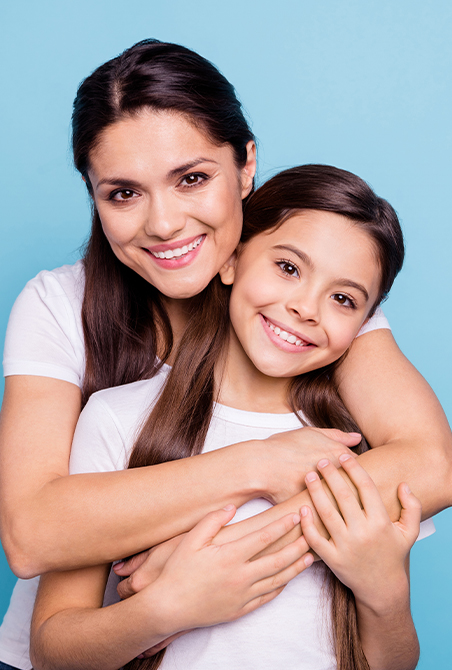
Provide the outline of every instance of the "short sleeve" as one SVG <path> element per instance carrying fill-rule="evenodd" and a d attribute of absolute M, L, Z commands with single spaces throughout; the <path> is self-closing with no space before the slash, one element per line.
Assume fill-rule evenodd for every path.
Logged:
<path fill-rule="evenodd" d="M 15 302 L 9 320 L 6 336 L 3 364 L 5 376 L 16 375 L 27 375 L 51 377 L 81 386 L 83 377 L 85 364 L 83 330 L 81 320 L 81 311 L 84 279 L 82 262 L 79 262 L 72 266 L 65 266 L 53 271 L 43 271 L 28 283 Z"/>
<path fill-rule="evenodd" d="M 370 332 L 374 330 L 383 329 L 390 329 L 389 323 L 381 308 L 378 306 L 374 314 L 362 327 L 358 333 L 357 337 L 366 333 Z"/>
<path fill-rule="evenodd" d="M 122 427 L 106 403 L 101 400 L 95 393 L 88 401 L 79 418 L 74 435 L 71 451 L 69 470 L 70 474 L 75 474 L 93 472 L 101 472 L 121 470 L 127 468 L 127 458 L 124 437 Z"/>

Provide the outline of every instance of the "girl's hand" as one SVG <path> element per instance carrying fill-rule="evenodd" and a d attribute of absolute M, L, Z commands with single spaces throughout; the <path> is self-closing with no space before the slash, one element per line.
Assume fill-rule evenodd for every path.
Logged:
<path fill-rule="evenodd" d="M 353 591 L 356 600 L 374 611 L 382 611 L 398 593 L 406 591 L 408 582 L 405 567 L 406 560 L 419 532 L 422 505 L 405 484 L 399 484 L 398 495 L 402 508 L 400 519 L 395 523 L 391 522 L 377 490 L 370 477 L 355 459 L 344 455 L 339 458 L 342 466 L 357 489 L 362 506 L 336 468 L 326 459 L 319 461 L 318 467 L 337 504 L 338 510 L 329 498 L 317 474 L 313 471 L 306 476 L 306 484 L 315 507 L 330 536 L 329 540 L 321 536 L 314 526 L 311 510 L 307 507 L 301 508 L 301 527 L 308 544 L 324 561 L 341 581 Z"/>
<path fill-rule="evenodd" d="M 308 472 L 313 469 L 321 458 L 326 458 L 335 464 L 339 466 L 339 455 L 346 454 L 354 457 L 356 455 L 348 448 L 358 445 L 362 436 L 358 433 L 345 433 L 336 429 L 321 429 L 310 427 L 304 427 L 299 429 L 276 434 L 262 441 L 257 441 L 257 453 L 253 454 L 252 468 L 256 471 L 256 464 L 263 475 L 266 484 L 263 488 L 262 496 L 274 504 L 282 502 L 297 494 L 305 488 L 305 478 Z"/>
<path fill-rule="evenodd" d="M 126 577 L 118 584 L 117 591 L 121 599 L 125 599 L 137 593 L 156 580 L 159 576 L 168 559 L 185 536 L 187 534 L 182 534 L 155 546 L 113 566 L 113 570 L 119 577 Z"/>
<path fill-rule="evenodd" d="M 294 528 L 300 521 L 299 515 L 290 514 L 272 523 L 260 530 L 235 541 L 220 545 L 213 544 L 213 539 L 221 528 L 233 518 L 236 509 L 232 504 L 223 509 L 209 514 L 184 537 L 166 562 L 159 577 L 149 587 L 150 607 L 158 609 L 159 618 L 175 633 L 188 629 L 212 625 L 236 619 L 254 610 L 277 596 L 288 582 L 312 564 L 313 559 L 302 536 L 278 552 L 253 560 L 253 557 Z"/>

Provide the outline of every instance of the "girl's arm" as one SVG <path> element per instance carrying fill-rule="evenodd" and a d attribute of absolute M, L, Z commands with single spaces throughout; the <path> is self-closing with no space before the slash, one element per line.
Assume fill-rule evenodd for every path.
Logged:
<path fill-rule="evenodd" d="M 220 547 L 211 541 L 221 527 L 233 518 L 235 507 L 231 506 L 211 513 L 185 536 L 166 564 L 158 579 L 138 594 L 125 601 L 102 608 L 103 594 L 109 568 L 102 566 L 68 572 L 50 573 L 41 578 L 33 617 L 31 639 L 31 660 L 36 670 L 115 670 L 160 641 L 181 630 L 230 621 L 250 612 L 277 596 L 287 582 L 312 563 L 305 541 L 300 539 L 274 556 L 251 561 L 251 557 L 299 523 L 299 515 L 291 515 L 265 528 L 265 533 L 259 532 Z"/>
<path fill-rule="evenodd" d="M 56 569 L 67 569 L 109 562 L 145 549 L 191 528 L 209 511 L 231 503 L 238 506 L 255 497 L 265 496 L 275 500 L 284 500 L 304 486 L 304 477 L 325 451 L 334 461 L 347 448 L 317 431 L 294 431 L 285 437 L 243 443 L 190 458 L 150 467 L 131 470 L 67 476 L 71 444 L 80 409 L 80 389 L 74 384 L 45 377 L 25 376 L 7 376 L 0 426 L 0 485 L 1 495 L 0 516 L 3 547 L 14 572 L 24 578 Z M 95 438 L 97 427 L 95 419 L 85 438 L 85 452 L 99 448 Z M 357 441 L 343 436 L 343 440 L 351 445 Z"/>
<path fill-rule="evenodd" d="M 421 511 L 420 503 L 405 483 L 399 486 L 398 493 L 402 509 L 400 520 L 395 523 L 391 522 L 376 488 L 371 479 L 355 460 L 346 455 L 341 458 L 343 467 L 356 487 L 359 494 L 360 502 L 350 492 L 349 488 L 334 466 L 325 460 L 320 462 L 321 473 L 333 493 L 339 512 L 326 494 L 317 474 L 313 472 L 307 475 L 307 486 L 314 504 L 330 536 L 327 541 L 316 529 L 310 507 L 301 508 L 301 525 L 306 540 L 336 575 L 340 581 L 353 591 L 356 603 L 358 631 L 363 651 L 371 670 L 410 670 L 416 667 L 419 657 L 419 646 L 410 611 L 408 565 L 409 552 L 418 534 Z"/>

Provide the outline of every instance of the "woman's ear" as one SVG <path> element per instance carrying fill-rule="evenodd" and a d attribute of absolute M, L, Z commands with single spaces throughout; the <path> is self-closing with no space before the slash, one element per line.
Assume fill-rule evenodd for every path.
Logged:
<path fill-rule="evenodd" d="M 219 272 L 220 278 L 223 284 L 228 285 L 232 285 L 234 281 L 235 275 L 235 271 L 237 259 L 237 254 L 234 250 L 234 252 L 220 269 Z"/>
<path fill-rule="evenodd" d="M 253 180 L 256 173 L 256 169 L 257 165 L 256 160 L 256 143 L 251 139 L 246 146 L 247 154 L 247 158 L 245 166 L 241 170 L 242 195 L 242 199 L 246 197 L 251 191 L 253 184 Z"/>

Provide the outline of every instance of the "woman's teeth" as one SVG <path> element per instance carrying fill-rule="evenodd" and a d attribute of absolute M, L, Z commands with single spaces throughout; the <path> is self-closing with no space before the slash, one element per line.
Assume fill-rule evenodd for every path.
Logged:
<path fill-rule="evenodd" d="M 197 248 L 203 239 L 202 235 L 193 242 L 188 245 L 189 246 L 185 245 L 180 248 L 176 248 L 176 249 L 158 252 L 151 251 L 151 253 L 154 257 L 162 259 L 167 259 L 178 258 L 185 255 L 190 252 Z"/>
<path fill-rule="evenodd" d="M 299 339 L 294 335 L 290 334 L 286 331 L 282 330 L 277 326 L 276 326 L 267 320 L 267 324 L 272 331 L 283 340 L 288 342 L 297 346 L 301 346 L 306 343 Z"/>

